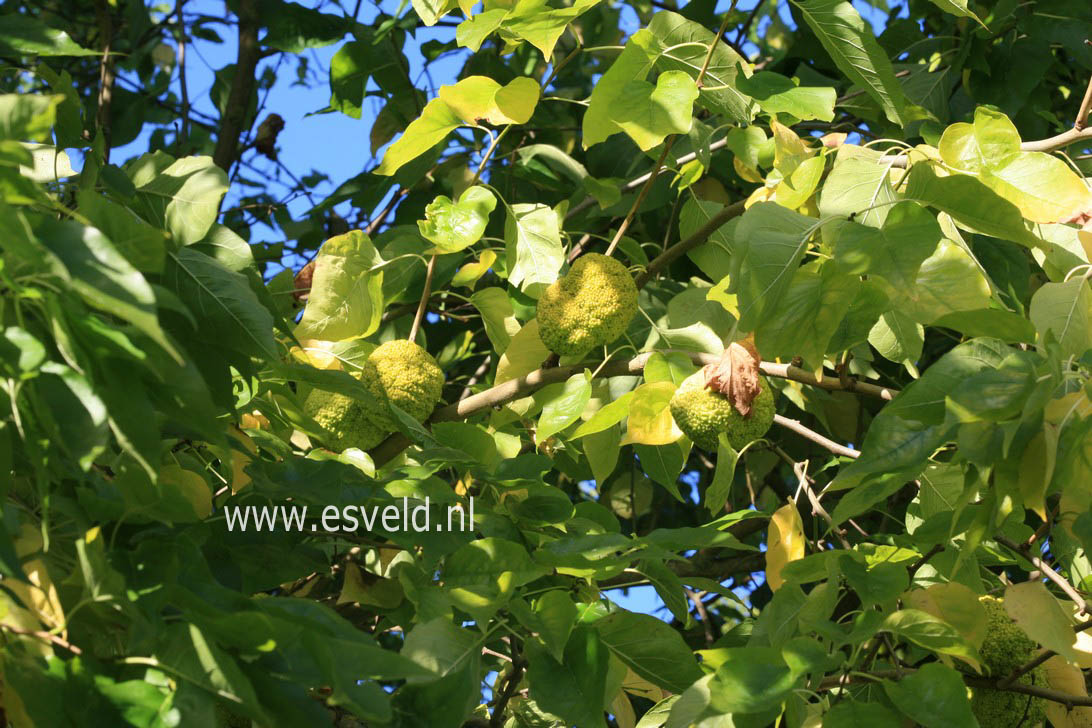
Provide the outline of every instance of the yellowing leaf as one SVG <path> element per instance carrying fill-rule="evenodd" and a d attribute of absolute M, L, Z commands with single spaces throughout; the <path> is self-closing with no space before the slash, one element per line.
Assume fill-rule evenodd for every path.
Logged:
<path fill-rule="evenodd" d="M 677 441 L 683 434 L 678 428 L 672 417 L 669 406 L 670 400 L 676 389 L 676 385 L 670 381 L 641 384 L 633 393 L 629 406 L 629 414 L 627 431 L 620 444 L 666 445 Z"/>
<path fill-rule="evenodd" d="M 228 435 L 241 443 L 245 453 L 234 448 L 230 449 L 231 465 L 232 469 L 231 478 L 232 493 L 235 494 L 252 481 L 251 477 L 245 472 L 245 467 L 253 461 L 251 455 L 258 455 L 257 446 L 249 436 L 237 428 L 233 426 L 228 428 Z"/>
<path fill-rule="evenodd" d="M 941 157 L 947 164 L 976 176 L 999 195 L 1017 206 L 1024 217 L 1034 222 L 1044 223 L 1065 222 L 1092 207 L 1092 195 L 1084 181 L 1060 159 L 1044 152 L 1021 152 L 1019 132 L 1004 113 L 980 106 L 975 112 L 974 123 L 956 123 L 945 130 L 939 145 Z"/>
<path fill-rule="evenodd" d="M 493 79 L 483 76 L 469 76 L 452 85 L 440 87 L 438 94 L 441 100 L 465 123 L 472 124 L 483 121 L 496 126 L 508 124 L 523 124 L 530 120 L 539 99 L 540 87 L 533 79 L 519 76 L 503 87 Z"/>
<path fill-rule="evenodd" d="M 1074 646 L 1076 639 L 1070 620 L 1056 600 L 1042 583 L 1037 581 L 1029 581 L 1009 586 L 1005 591 L 1004 605 L 1007 613 L 1028 636 L 1042 646 L 1052 650 L 1072 662 L 1077 661 Z"/>
<path fill-rule="evenodd" d="M 1041 519 L 1046 520 L 1045 505 L 1045 494 L 1053 476 L 1058 448 L 1058 429 L 1049 423 L 1044 423 L 1041 431 L 1032 438 L 1021 457 L 1019 472 L 1019 488 L 1025 507 L 1035 512 Z"/>
<path fill-rule="evenodd" d="M 803 205 L 816 190 L 825 168 L 825 160 L 821 157 L 813 157 L 803 161 L 777 185 L 775 192 L 775 198 L 778 203 L 791 209 L 795 209 Z"/>
<path fill-rule="evenodd" d="M 903 599 L 906 606 L 924 611 L 944 621 L 956 629 L 965 640 L 977 649 L 981 646 L 986 636 L 986 612 L 977 595 L 969 588 L 957 582 L 945 582 L 931 585 L 924 589 L 916 589 L 904 594 Z"/>
<path fill-rule="evenodd" d="M 329 239 L 322 245 L 316 258 L 311 287 L 304 313 L 294 332 L 298 338 L 334 341 L 367 336 L 374 332 L 380 324 L 383 308 L 381 259 L 370 239 L 363 231 L 355 230 Z"/>
<path fill-rule="evenodd" d="M 805 541 L 802 520 L 795 504 L 791 501 L 778 509 L 771 517 L 768 529 L 766 559 L 766 578 L 771 590 L 776 592 L 784 583 L 781 573 L 786 564 L 802 558 L 805 552 Z"/>
<path fill-rule="evenodd" d="M 611 119 L 636 142 L 642 150 L 646 151 L 662 143 L 668 135 L 689 133 L 693 120 L 693 103 L 698 98 L 699 90 L 690 75 L 683 71 L 667 71 L 659 76 L 655 86 L 642 79 L 630 81 L 615 102 L 610 113 Z"/>
<path fill-rule="evenodd" d="M 172 464 L 164 466 L 159 472 L 158 481 L 163 486 L 177 489 L 186 500 L 191 504 L 197 517 L 203 519 L 209 516 L 212 510 L 212 493 L 204 477 L 197 473 Z"/>
<path fill-rule="evenodd" d="M 1080 669 L 1069 664 L 1061 657 L 1056 655 L 1045 662 L 1043 666 L 1049 688 L 1063 693 L 1083 697 L 1088 695 L 1084 678 Z M 1092 728 L 1092 707 L 1082 706 L 1068 710 L 1064 704 L 1046 700 L 1046 714 L 1054 728 Z"/>
<path fill-rule="evenodd" d="M 457 286 L 464 286 L 472 288 L 475 284 L 493 265 L 497 257 L 495 252 L 491 250 L 485 250 L 481 255 L 479 260 L 475 262 L 465 264 L 457 271 L 452 281 L 452 285 Z"/>

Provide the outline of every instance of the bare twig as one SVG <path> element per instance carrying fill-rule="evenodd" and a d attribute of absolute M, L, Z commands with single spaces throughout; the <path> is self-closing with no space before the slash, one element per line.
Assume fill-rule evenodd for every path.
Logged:
<path fill-rule="evenodd" d="M 1030 548 L 1017 544 L 1005 536 L 997 535 L 995 541 L 1020 554 L 1052 581 L 1077 605 L 1079 614 L 1088 614 L 1088 604 L 1081 594 L 1063 577 L 1042 559 L 1030 552 Z"/>
<path fill-rule="evenodd" d="M 180 19 L 176 36 L 177 46 L 177 62 L 179 70 L 179 80 L 181 99 L 181 123 L 179 141 L 184 150 L 189 138 L 189 127 L 190 105 L 188 89 L 186 66 L 186 31 L 185 24 L 181 20 L 183 16 L 183 7 L 185 0 L 176 0 L 175 13 Z"/>
<path fill-rule="evenodd" d="M 1074 125 L 1074 129 L 1080 131 L 1086 128 L 1090 109 L 1092 106 L 1092 77 L 1090 79 L 1076 119 Z M 1087 39 L 1084 44 L 1088 45 L 1092 45 Z"/>
<path fill-rule="evenodd" d="M 707 646 L 711 647 L 715 641 L 711 623 L 707 609 L 702 599 L 702 595 L 690 589 L 684 588 L 685 593 L 694 606 L 702 625 L 705 641 Z"/>
<path fill-rule="evenodd" d="M 798 421 L 775 414 L 774 423 L 786 428 L 827 449 L 834 454 L 855 459 L 860 457 L 860 452 L 841 445 L 808 428 Z"/>

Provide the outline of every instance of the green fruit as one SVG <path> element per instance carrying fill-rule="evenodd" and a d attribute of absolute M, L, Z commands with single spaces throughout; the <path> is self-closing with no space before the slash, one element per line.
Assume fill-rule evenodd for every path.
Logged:
<path fill-rule="evenodd" d="M 987 596 L 980 599 L 987 612 L 986 636 L 979 653 L 991 677 L 1003 678 L 1036 656 L 1039 647 L 1008 616 L 1002 600 Z M 1031 727 L 1045 720 L 1045 700 L 1024 694 L 976 687 L 972 689 L 972 709 L 980 725 L 1000 728 Z M 1042 687 L 1049 687 L 1044 667 L 1039 666 L 1020 678 L 1019 682 Z"/>
<path fill-rule="evenodd" d="M 775 408 L 773 390 L 764 378 L 760 378 L 760 391 L 753 401 L 751 412 L 746 416 L 741 415 L 723 394 L 706 388 L 704 371 L 700 370 L 682 382 L 670 401 L 670 410 L 677 425 L 697 446 L 708 451 L 716 451 L 719 444 L 719 435 L 723 432 L 734 449 L 739 450 L 751 442 L 764 436 L 772 425 Z"/>
<path fill-rule="evenodd" d="M 623 333 L 637 310 L 638 291 L 627 269 L 621 262 L 601 254 L 589 253 L 578 258 L 567 274 L 548 287 L 539 299 L 537 310 L 540 337 L 547 348 L 559 355 L 577 355 L 615 340 Z"/>
<path fill-rule="evenodd" d="M 404 340 L 394 340 L 380 345 L 368 357 L 357 376 L 380 404 L 391 403 L 421 423 L 429 416 L 440 399 L 444 382 L 443 374 L 433 357 L 417 344 Z M 327 446 L 338 452 L 350 447 L 368 450 L 377 445 L 397 428 L 388 410 L 339 394 L 315 389 L 304 402 L 304 411 L 332 435 L 324 441 Z"/>

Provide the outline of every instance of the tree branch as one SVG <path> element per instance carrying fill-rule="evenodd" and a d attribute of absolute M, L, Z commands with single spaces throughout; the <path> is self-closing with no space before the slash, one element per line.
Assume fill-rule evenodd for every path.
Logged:
<path fill-rule="evenodd" d="M 112 133 L 110 116 L 111 112 L 112 94 L 115 79 L 115 75 L 111 51 L 113 28 L 110 10 L 105 0 L 97 0 L 96 5 L 96 16 L 103 45 L 102 56 L 100 63 L 99 91 L 97 99 L 97 111 L 96 115 L 97 127 L 103 138 L 103 162 L 108 164 L 110 155 Z"/>
<path fill-rule="evenodd" d="M 549 384 L 566 381 L 572 375 L 590 368 L 601 378 L 640 374 L 648 360 L 655 352 L 647 352 L 629 360 L 542 368 L 521 377 L 509 380 L 436 410 L 430 418 L 432 422 L 463 420 L 475 414 L 526 396 Z M 763 362 L 759 365 L 764 375 L 816 384 L 827 390 L 847 390 L 887 398 L 897 392 L 891 389 L 849 381 L 845 384 L 832 377 L 819 381 L 809 373 L 792 366 Z M 410 440 L 400 433 L 394 433 L 370 452 L 377 467 L 387 463 L 410 445 Z M 720 358 L 710 354 L 685 351 L 698 366 L 715 363 Z M 811 431 L 795 422 L 798 427 L 814 435 Z M 796 427 L 785 425 L 799 432 Z M 828 440 L 835 447 L 842 447 Z M 846 448 L 847 452 L 852 453 L 859 454 Z"/>
<path fill-rule="evenodd" d="M 999 680 L 968 675 L 962 675 L 964 682 L 971 686 L 1025 694 L 1059 703 L 1071 708 L 1077 706 L 1092 706 L 1092 696 L 1079 696 L 1023 683 L 1016 683 L 1002 688 Z M 873 683 L 879 680 L 898 680 L 917 672 L 915 668 L 901 668 L 901 675 L 894 670 L 884 670 L 863 674 L 831 676 L 822 680 L 819 687 L 820 690 L 830 690 L 850 684 Z"/>
<path fill-rule="evenodd" d="M 1038 656 L 1015 670 L 1010 675 L 999 682 L 999 687 L 1006 687 L 1015 682 L 1021 677 L 1045 662 L 1058 653 L 1051 650 L 1045 649 Z M 1073 627 L 1076 634 L 1092 628 L 1092 620 L 1087 620 Z"/>
<path fill-rule="evenodd" d="M 860 457 L 860 451 L 854 450 L 841 445 L 808 428 L 798 421 L 775 414 L 774 423 L 793 431 L 805 438 L 827 449 L 837 455 L 855 459 Z"/>
<path fill-rule="evenodd" d="M 707 241 L 711 235 L 729 220 L 742 214 L 745 210 L 743 201 L 738 201 L 724 207 L 710 218 L 706 223 L 688 237 L 668 248 L 649 263 L 645 270 L 634 279 L 639 290 L 656 275 L 678 258 L 689 251 Z"/>
<path fill-rule="evenodd" d="M 1063 577 L 1042 559 L 1032 554 L 1027 546 L 1022 546 L 1001 535 L 996 535 L 995 540 L 1007 548 L 1020 554 L 1052 581 L 1077 605 L 1080 614 L 1088 614 L 1088 603 L 1075 588 Z"/>
<path fill-rule="evenodd" d="M 254 88 L 256 67 L 262 56 L 257 37 L 259 22 L 256 0 L 239 0 L 237 13 L 238 19 L 238 52 L 234 76 L 213 157 L 215 164 L 228 172 L 239 154 L 239 139 L 247 124 L 247 114 Z"/>

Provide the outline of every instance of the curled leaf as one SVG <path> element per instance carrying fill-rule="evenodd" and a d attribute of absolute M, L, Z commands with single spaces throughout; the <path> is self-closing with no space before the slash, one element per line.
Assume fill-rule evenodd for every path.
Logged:
<path fill-rule="evenodd" d="M 706 387 L 725 395 L 739 413 L 744 416 L 750 414 L 753 401 L 761 391 L 759 364 L 761 359 L 751 337 L 739 342 L 733 342 L 724 350 L 719 361 L 704 368 Z"/>

